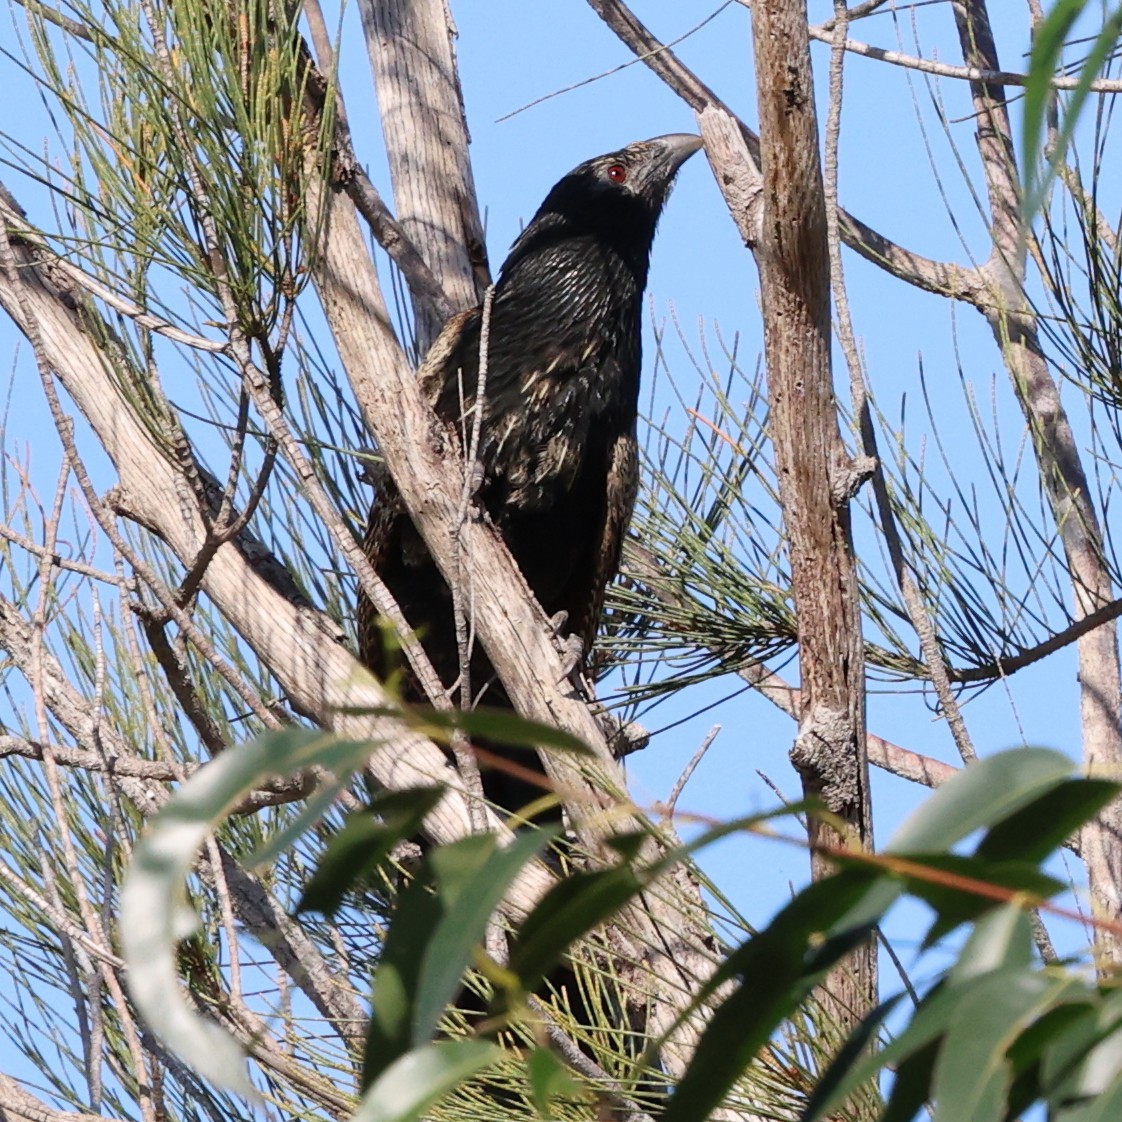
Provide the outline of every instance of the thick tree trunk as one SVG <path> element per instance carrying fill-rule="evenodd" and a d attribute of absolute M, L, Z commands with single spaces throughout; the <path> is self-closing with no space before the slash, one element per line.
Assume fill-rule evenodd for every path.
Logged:
<path fill-rule="evenodd" d="M 830 285 L 825 206 L 804 0 L 757 0 L 752 8 L 763 177 L 762 230 L 756 256 L 761 277 L 770 414 L 797 614 L 803 704 L 798 734 L 791 755 L 808 796 L 818 796 L 849 827 L 845 834 L 811 820 L 812 872 L 819 878 L 831 868 L 818 847 L 858 844 L 870 851 L 873 844 L 864 712 L 864 662 L 856 569 L 851 545 L 848 504 L 857 479 L 840 437 L 831 373 Z M 843 1029 L 862 1017 L 876 1000 L 875 946 L 864 947 L 829 981 L 827 1000 L 833 1018 Z"/>

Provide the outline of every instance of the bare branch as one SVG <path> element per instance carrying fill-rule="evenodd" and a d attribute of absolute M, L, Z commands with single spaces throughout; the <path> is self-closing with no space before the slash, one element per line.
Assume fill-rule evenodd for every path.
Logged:
<path fill-rule="evenodd" d="M 0 1073 L 0 1115 L 8 1122 L 124 1122 L 109 1115 L 59 1110 L 50 1107 L 34 1096 L 8 1075 Z"/>
<path fill-rule="evenodd" d="M 941 77 L 977 83 L 996 83 L 1023 87 L 1029 82 L 1028 74 L 1003 70 L 992 70 L 969 66 L 958 66 L 875 46 L 846 38 L 842 48 L 847 52 L 908 69 Z M 1122 93 L 1122 79 L 1095 78 L 1089 88 L 1091 92 L 1109 94 Z M 1049 83 L 1057 91 L 1077 89 L 1080 82 L 1079 76 L 1053 75 Z M 808 29 L 811 38 L 826 43 L 834 43 L 833 31 L 826 23 L 818 26 L 810 25 Z"/>
<path fill-rule="evenodd" d="M 411 239 L 392 214 L 356 156 L 342 91 L 339 87 L 334 52 L 318 0 L 309 0 L 303 7 L 310 27 L 320 82 L 325 90 L 330 83 L 335 101 L 335 144 L 338 151 L 337 173 L 347 192 L 378 242 L 401 271 L 414 298 L 422 306 L 425 317 L 440 325 L 456 310 L 453 303 Z M 322 116 L 323 100 L 317 84 L 310 84 L 309 89 L 315 114 Z"/>
<path fill-rule="evenodd" d="M 361 0 L 359 7 L 374 77 L 394 189 L 395 205 L 401 227 L 426 261 L 457 311 L 478 305 L 489 278 L 483 231 L 468 154 L 469 141 L 453 46 L 454 30 L 450 10 L 443 0 Z M 417 354 L 425 354 L 442 325 L 420 301 L 414 303 Z"/>
<path fill-rule="evenodd" d="M 904 556 L 903 546 L 878 450 L 876 433 L 850 312 L 840 245 L 837 198 L 837 157 L 843 95 L 844 40 L 849 14 L 844 0 L 835 0 L 835 14 L 830 65 L 830 101 L 827 126 L 825 164 L 826 215 L 832 289 L 839 340 L 849 371 L 851 391 L 851 415 L 856 418 L 863 454 L 871 465 L 873 490 L 885 542 L 904 604 L 920 642 L 926 667 L 963 762 L 969 762 L 977 757 L 950 682 L 948 669 L 932 620 Z"/>

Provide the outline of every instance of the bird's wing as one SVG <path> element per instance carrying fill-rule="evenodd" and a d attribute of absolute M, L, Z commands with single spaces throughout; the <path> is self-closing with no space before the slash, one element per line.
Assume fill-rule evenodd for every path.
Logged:
<path fill-rule="evenodd" d="M 591 595 L 581 619 L 569 621 L 573 632 L 581 637 L 586 653 L 591 649 L 602 612 L 607 587 L 618 571 L 623 543 L 635 504 L 639 481 L 637 439 L 633 424 L 628 430 L 618 434 L 608 449 L 603 514 L 597 535 L 598 545 L 593 556 L 593 568 L 588 586 Z"/>

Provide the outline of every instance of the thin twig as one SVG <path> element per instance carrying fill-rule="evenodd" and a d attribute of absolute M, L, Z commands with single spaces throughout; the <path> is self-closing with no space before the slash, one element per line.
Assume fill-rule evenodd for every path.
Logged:
<path fill-rule="evenodd" d="M 692 775 L 721 730 L 719 723 L 711 728 L 676 782 L 667 801 L 666 808 L 666 814 L 672 818 L 678 799 Z"/>
<path fill-rule="evenodd" d="M 110 585 L 118 585 L 118 578 L 113 574 L 84 563 L 71 560 L 64 557 L 57 551 L 49 557 L 52 568 L 76 573 Z M 6 524 L 0 522 L 0 536 L 29 554 L 42 559 L 49 556 L 46 547 L 25 536 L 18 533 Z"/>
<path fill-rule="evenodd" d="M 950 778 L 958 769 L 934 759 L 896 745 L 868 731 L 866 737 L 868 755 L 870 763 L 908 780 L 934 787 Z M 801 717 L 801 691 L 761 662 L 753 661 L 737 669 L 738 676 L 797 722 Z M 663 576 L 653 555 L 634 541 L 627 541 L 624 548 L 624 569 L 649 586 L 656 597 L 669 606 L 681 607 L 688 599 L 678 585 Z"/>
<path fill-rule="evenodd" d="M 495 123 L 500 124 L 526 111 L 554 98 L 607 78 L 633 66 L 662 51 L 667 51 L 690 38 L 712 21 L 735 1 L 725 0 L 717 8 L 699 22 L 680 35 L 646 53 L 638 54 L 628 61 L 534 99 L 496 119 Z"/>
<path fill-rule="evenodd" d="M 334 141 L 339 153 L 339 164 L 345 170 L 341 177 L 344 189 L 376 240 L 401 272 L 411 292 L 440 323 L 446 320 L 455 310 L 443 287 L 413 242 L 392 214 L 355 154 L 344 98 L 338 83 L 337 62 L 319 0 L 306 0 L 303 9 L 308 21 L 318 68 L 326 86 L 332 89 L 336 107 Z M 315 108 L 322 115 L 322 100 Z"/>
<path fill-rule="evenodd" d="M 52 269 L 56 269 L 76 287 L 88 293 L 139 326 L 180 345 L 210 354 L 227 354 L 228 342 L 211 340 L 187 331 L 146 311 L 142 307 L 105 285 L 50 248 L 32 225 L 10 212 L 5 216 L 14 238 L 25 241 L 50 258 Z"/>
<path fill-rule="evenodd" d="M 64 445 L 67 467 L 60 476 L 54 511 L 48 521 L 44 554 L 40 561 L 41 593 L 32 627 L 31 658 L 31 680 L 40 739 L 46 743 L 49 734 L 43 685 L 43 650 L 46 626 L 46 605 L 52 584 L 50 572 L 68 471 L 73 471 L 85 491 L 88 484 L 83 463 L 73 442 L 72 424 L 63 415 L 37 320 L 18 273 L 6 222 L 0 220 L 0 265 L 15 290 L 24 322 L 22 326 L 30 342 L 52 417 Z M 82 920 L 88 932 L 101 931 L 97 915 L 86 893 L 63 795 L 59 771 L 48 750 L 44 758 L 44 768 L 68 874 Z M 144 1054 L 137 1027 L 127 1005 L 118 974 L 102 965 L 99 973 L 118 1012 L 125 1043 L 136 1072 L 143 1071 Z M 150 1093 L 142 1087 L 138 1092 L 141 1116 L 145 1122 L 155 1122 L 155 1112 Z M 44 865 L 44 877 L 53 882 L 51 870 Z"/>
<path fill-rule="evenodd" d="M 743 139 L 744 149 L 759 171 L 759 137 L 703 82 L 651 33 L 622 0 L 586 0 L 611 30 L 674 92 L 699 115 L 716 114 L 734 122 Z M 895 277 L 922 289 L 976 303 L 987 298 L 984 285 L 979 283 L 975 270 L 926 258 L 897 244 L 846 212 L 840 214 L 840 230 L 847 245 Z M 722 180 L 727 170 L 729 183 L 740 183 L 735 169 L 722 169 Z"/>
<path fill-rule="evenodd" d="M 456 545 L 456 578 L 451 588 L 459 665 L 460 707 L 469 711 L 475 704 L 472 687 L 471 664 L 474 640 L 473 588 L 463 558 L 463 528 L 471 512 L 471 505 L 480 487 L 483 468 L 479 460 L 489 363 L 490 333 L 494 286 L 490 284 L 485 292 L 482 307 L 477 374 L 472 401 L 472 424 L 470 433 L 465 441 L 465 466 L 459 511 L 453 531 Z M 466 735 L 457 729 L 452 736 L 451 746 L 465 786 L 471 797 L 468 803 L 474 830 L 482 829 L 484 825 L 481 810 L 485 794 L 478 762 Z M 489 944 L 495 935 L 489 932 Z"/>
<path fill-rule="evenodd" d="M 94 33 L 84 24 L 67 17 L 57 10 L 43 3 L 39 0 L 14 0 L 33 17 L 38 17 L 60 28 L 69 34 L 81 40 L 92 42 L 97 42 L 100 36 Z"/>
<path fill-rule="evenodd" d="M 997 83 L 1020 87 L 1026 86 L 1030 80 L 1027 74 L 1002 70 L 991 70 L 967 66 L 958 66 L 846 39 L 841 46 L 844 51 L 911 70 L 946 78 L 971 82 Z M 1092 81 L 1089 88 L 1092 93 L 1115 94 L 1122 92 L 1122 79 L 1098 78 Z M 1068 77 L 1053 74 L 1048 82 L 1056 91 L 1075 90 L 1082 81 L 1078 75 Z M 832 44 L 836 42 L 834 31 L 828 30 L 825 25 L 817 26 L 812 25 L 807 28 L 812 39 Z M 835 27 L 841 24 L 835 20 Z"/>

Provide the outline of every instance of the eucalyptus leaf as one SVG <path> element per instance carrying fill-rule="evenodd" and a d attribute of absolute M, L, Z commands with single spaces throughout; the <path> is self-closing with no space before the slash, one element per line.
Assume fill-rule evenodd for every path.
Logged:
<path fill-rule="evenodd" d="M 1006 1052 L 1022 1030 L 1049 1010 L 1063 989 L 1063 983 L 1029 969 L 1005 968 L 954 989 L 962 998 L 957 1002 L 935 1065 L 932 1091 L 935 1107 L 931 1122 L 961 1122 L 964 1118 L 984 1122 L 1004 1119 L 1006 1097 L 1013 1081 L 1013 1069 Z"/>
<path fill-rule="evenodd" d="M 848 941 L 835 940 L 831 957 L 817 955 L 809 966 L 808 953 L 818 936 L 855 910 L 868 891 L 868 877 L 846 872 L 813 883 L 786 906 L 765 930 L 754 936 L 728 956 L 725 973 L 740 977 L 740 985 L 713 1011 L 688 1068 L 675 1090 L 663 1115 L 663 1122 L 695 1122 L 713 1112 L 775 1029 L 837 961 L 869 934 L 868 927 L 850 927 Z"/>
<path fill-rule="evenodd" d="M 522 832 L 507 846 L 498 848 L 493 837 L 474 837 L 432 852 L 431 860 L 434 871 L 437 895 L 443 906 L 443 912 L 426 948 L 413 1019 L 413 1039 L 419 1042 L 433 1033 L 460 986 L 462 978 L 476 948 L 482 941 L 492 915 L 511 885 L 527 864 L 538 856 L 557 832 L 557 828 Z M 448 859 L 463 854 L 475 859 L 459 864 Z"/>
<path fill-rule="evenodd" d="M 365 1092 L 351 1122 L 412 1122 L 423 1117 L 443 1097 L 462 1083 L 503 1059 L 503 1050 L 493 1043 L 474 1040 L 458 1040 L 428 1044 L 406 1053 L 387 1066 Z"/>
<path fill-rule="evenodd" d="M 315 872 L 306 885 L 296 910 L 297 914 L 316 911 L 331 916 L 338 909 L 346 893 L 361 883 L 366 875 L 384 861 L 397 844 L 416 835 L 426 816 L 439 804 L 444 788 L 434 786 L 382 793 L 374 798 L 366 810 L 350 816 L 339 831 L 328 841 Z"/>
<path fill-rule="evenodd" d="M 1071 778 L 1073 762 L 1061 753 L 1045 748 L 1021 748 L 1002 752 L 979 760 L 954 775 L 904 821 L 885 849 L 890 853 L 934 853 L 948 849 L 977 829 L 991 827 Z"/>
<path fill-rule="evenodd" d="M 1072 778 L 1058 784 L 991 827 L 980 842 L 975 852 L 976 857 L 994 861 L 1006 860 L 1041 861 L 1067 840 L 1077 829 L 1117 797 L 1122 786 L 1116 782 L 1093 778 Z"/>
<path fill-rule="evenodd" d="M 252 1098 L 256 1095 L 246 1075 L 244 1053 L 230 1034 L 196 1013 L 184 998 L 176 967 L 176 943 L 195 926 L 184 904 L 185 881 L 208 834 L 232 807 L 271 778 L 312 767 L 328 748 L 335 752 L 335 762 L 352 759 L 370 746 L 337 741 L 329 734 L 311 730 L 288 729 L 233 747 L 204 766 L 176 791 L 152 821 L 135 848 L 121 892 L 119 929 L 123 954 L 128 964 L 128 990 L 149 1027 L 161 1037 L 165 1045 L 215 1084 Z"/>

